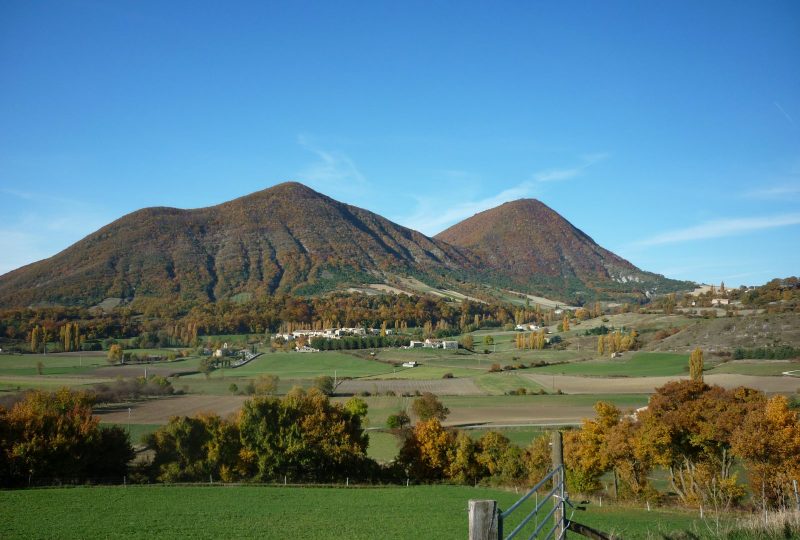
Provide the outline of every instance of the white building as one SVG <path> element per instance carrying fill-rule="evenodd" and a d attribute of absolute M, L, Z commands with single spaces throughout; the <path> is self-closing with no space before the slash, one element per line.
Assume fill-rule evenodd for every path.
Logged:
<path fill-rule="evenodd" d="M 515 329 L 521 331 L 538 331 L 541 327 L 534 323 L 523 323 L 525 324 L 520 324 L 516 325 Z"/>
<path fill-rule="evenodd" d="M 442 347 L 443 349 L 452 350 L 457 350 L 458 348 L 458 342 L 456 341 L 443 341 L 442 343 Z"/>

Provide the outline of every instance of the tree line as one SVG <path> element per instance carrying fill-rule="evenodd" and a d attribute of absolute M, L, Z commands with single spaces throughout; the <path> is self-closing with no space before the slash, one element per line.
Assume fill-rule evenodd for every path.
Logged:
<path fill-rule="evenodd" d="M 298 329 L 317 329 L 360 326 L 376 328 L 383 326 L 400 330 L 415 327 L 426 329 L 428 334 L 444 336 L 485 326 L 497 326 L 519 322 L 548 322 L 555 319 L 552 310 L 544 311 L 540 307 L 520 308 L 503 303 L 485 303 L 466 300 L 460 303 L 449 302 L 440 297 L 399 295 L 367 295 L 355 293 L 335 293 L 324 297 L 308 298 L 280 295 L 238 303 L 223 300 L 196 306 L 142 301 L 107 311 L 77 307 L 59 307 L 11 309 L 0 310 L 0 340 L 17 345 L 22 350 L 40 350 L 46 342 L 52 343 L 50 350 L 93 350 L 109 347 L 106 340 L 135 338 L 139 341 L 131 346 L 144 348 L 157 347 L 197 346 L 203 335 L 254 333 L 259 334 Z M 27 342 L 30 347 L 21 347 L 22 342 Z"/>

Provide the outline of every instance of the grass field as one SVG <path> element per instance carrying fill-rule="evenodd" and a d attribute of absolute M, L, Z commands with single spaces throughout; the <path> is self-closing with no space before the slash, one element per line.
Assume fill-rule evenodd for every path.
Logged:
<path fill-rule="evenodd" d="M 131 486 L 0 491 L 0 538 L 48 538 L 219 538 L 374 539 L 415 538 L 462 539 L 467 536 L 467 502 L 471 499 L 497 499 L 501 508 L 507 508 L 520 496 L 512 492 L 460 486 L 426 486 L 366 488 L 256 487 L 252 486 L 208 487 Z M 702 534 L 704 526 L 688 512 L 611 507 L 606 504 L 601 508 L 591 505 L 575 518 L 588 525 L 632 539 L 659 537 L 658 533 L 692 530 Z M 513 516 L 506 524 L 507 528 L 516 522 Z"/>
<path fill-rule="evenodd" d="M 491 373 L 483 374 L 475 378 L 475 382 L 481 389 L 490 394 L 505 394 L 510 391 L 524 388 L 527 393 L 536 393 L 544 388 L 529 379 L 521 377 L 513 372 L 501 372 L 499 373 Z"/>
<path fill-rule="evenodd" d="M 397 457 L 400 446 L 400 441 L 397 436 L 387 431 L 368 430 L 369 440 L 369 445 L 367 453 L 370 457 L 381 463 L 386 463 L 393 460 Z"/>
<path fill-rule="evenodd" d="M 317 353 L 267 353 L 239 368 L 224 370 L 226 376 L 237 377 L 256 377 L 262 374 L 270 374 L 289 379 L 312 379 L 317 376 L 324 375 L 343 377 L 361 377 L 392 372 L 392 366 L 385 363 L 363 359 L 349 354 L 332 351 L 325 351 Z M 221 369 L 211 373 L 211 379 L 221 377 Z M 204 377 L 200 373 L 193 377 Z"/>
<path fill-rule="evenodd" d="M 770 376 L 780 376 L 783 372 L 793 370 L 800 370 L 800 361 L 749 360 L 740 360 L 727 362 L 720 364 L 708 372 L 709 374 L 724 373 L 747 375 Z"/>
<path fill-rule="evenodd" d="M 635 352 L 637 353 L 624 353 L 623 358 L 594 360 L 534 368 L 536 373 L 547 373 L 586 376 L 629 377 L 663 376 L 680 375 L 688 372 L 688 355 L 667 353 Z"/>

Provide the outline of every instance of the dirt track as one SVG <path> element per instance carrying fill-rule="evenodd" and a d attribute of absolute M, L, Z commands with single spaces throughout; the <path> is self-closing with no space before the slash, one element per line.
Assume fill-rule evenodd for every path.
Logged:
<path fill-rule="evenodd" d="M 559 389 L 568 394 L 615 394 L 638 393 L 652 393 L 658 387 L 662 386 L 670 381 L 685 379 L 689 377 L 668 376 L 664 377 L 620 377 L 612 378 L 568 376 L 564 375 L 550 375 L 520 374 L 548 389 Z M 744 386 L 757 389 L 769 393 L 789 393 L 797 391 L 800 386 L 800 380 L 792 377 L 756 376 L 733 374 L 716 374 L 706 376 L 705 381 L 709 384 L 714 384 L 729 388 Z"/>

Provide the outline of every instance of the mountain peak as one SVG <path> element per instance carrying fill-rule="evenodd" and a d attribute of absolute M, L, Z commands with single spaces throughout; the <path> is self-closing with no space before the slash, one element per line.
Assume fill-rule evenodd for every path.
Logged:
<path fill-rule="evenodd" d="M 655 289 L 665 281 L 663 277 L 641 271 L 632 264 L 595 243 L 591 238 L 545 204 L 536 199 L 518 199 L 481 212 L 452 226 L 438 234 L 434 238 L 471 251 L 499 274 L 509 276 L 520 286 L 537 289 L 551 295 L 563 295 L 565 289 L 591 296 L 613 295 L 626 282 L 629 288 L 642 292 Z"/>

